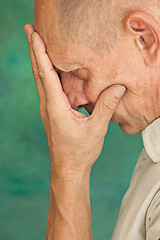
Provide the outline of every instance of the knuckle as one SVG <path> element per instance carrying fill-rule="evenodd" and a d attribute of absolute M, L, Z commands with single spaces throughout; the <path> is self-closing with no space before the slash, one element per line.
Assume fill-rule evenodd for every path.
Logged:
<path fill-rule="evenodd" d="M 44 109 L 40 103 L 39 105 L 39 112 L 40 116 L 43 115 Z"/>
<path fill-rule="evenodd" d="M 47 80 L 47 76 L 45 72 L 43 70 L 39 70 L 39 77 L 43 85 L 44 84 L 45 84 Z"/>
<path fill-rule="evenodd" d="M 106 102 L 104 101 L 102 105 L 103 105 L 103 109 L 105 110 L 114 111 L 115 108 L 117 104 L 116 100 L 112 99 Z"/>
<path fill-rule="evenodd" d="M 32 65 L 32 70 L 34 78 L 37 78 L 37 67 L 34 65 Z"/>

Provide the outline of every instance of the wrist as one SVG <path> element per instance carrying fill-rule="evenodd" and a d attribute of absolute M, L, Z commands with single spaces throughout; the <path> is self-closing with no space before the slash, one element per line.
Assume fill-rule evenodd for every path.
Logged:
<path fill-rule="evenodd" d="M 91 167 L 87 169 L 81 169 L 70 167 L 71 168 L 65 167 L 55 167 L 52 163 L 51 168 L 51 182 L 59 181 L 62 182 L 81 182 L 85 181 L 90 180 L 91 168 Z"/>
<path fill-rule="evenodd" d="M 51 174 L 50 191 L 52 196 L 54 196 L 55 202 L 55 207 L 58 209 L 63 208 L 63 211 L 70 212 L 70 209 L 72 209 L 78 204 L 76 203 L 81 201 L 86 203 L 89 202 L 90 196 L 89 194 L 90 190 L 90 172 L 86 172 L 82 174 L 71 173 L 69 174 L 68 172 L 62 175 L 56 172 L 56 174 L 54 173 Z"/>
<path fill-rule="evenodd" d="M 50 195 L 49 213 L 48 222 L 48 227 L 47 234 L 52 236 L 52 234 L 57 235 L 59 239 L 85 239 L 88 234 L 90 236 L 86 239 L 91 239 L 90 235 L 92 231 L 91 220 L 90 197 L 90 171 L 86 172 L 82 171 L 78 172 L 66 170 L 60 171 L 55 171 L 51 167 L 51 172 Z M 81 222 L 86 222 L 82 232 L 78 230 Z M 54 239 L 53 236 L 49 239 Z"/>

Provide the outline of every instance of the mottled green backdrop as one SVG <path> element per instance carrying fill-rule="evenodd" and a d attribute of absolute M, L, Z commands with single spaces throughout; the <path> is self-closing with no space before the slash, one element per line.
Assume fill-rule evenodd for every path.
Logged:
<path fill-rule="evenodd" d="M 48 197 L 50 165 L 49 154 L 45 135 L 38 111 L 38 98 L 31 70 L 28 47 L 22 26 L 27 23 L 33 23 L 33 0 L 0 0 L 0 54 L 1 58 L 0 67 L 0 240 L 44 240 L 46 227 L 48 208 Z M 132 136 L 128 136 L 121 131 L 117 125 L 111 125 L 109 131 L 101 157 L 96 163 L 92 169 L 91 184 L 91 196 L 92 210 L 93 232 L 94 240 L 110 240 L 118 214 L 120 203 L 123 196 L 128 186 L 137 158 L 142 149 L 141 135 Z"/>

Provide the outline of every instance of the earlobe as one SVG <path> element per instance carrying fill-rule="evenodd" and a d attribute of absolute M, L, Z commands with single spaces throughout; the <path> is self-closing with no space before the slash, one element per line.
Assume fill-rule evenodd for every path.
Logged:
<path fill-rule="evenodd" d="M 153 16 L 145 12 L 140 11 L 136 11 L 128 15 L 125 21 L 125 28 L 128 33 L 133 37 L 136 44 L 146 64 L 150 66 L 154 66 L 160 62 L 160 26 Z"/>

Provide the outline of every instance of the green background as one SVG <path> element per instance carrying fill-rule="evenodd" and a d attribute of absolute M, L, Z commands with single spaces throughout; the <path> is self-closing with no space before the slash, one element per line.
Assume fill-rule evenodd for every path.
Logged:
<path fill-rule="evenodd" d="M 28 48 L 26 39 L 22 28 L 25 23 L 33 23 L 33 0 L 15 0 L 9 1 L 1 0 L 0 11 L 0 54 L 1 58 L 0 71 L 0 240 L 41 240 L 45 239 L 45 235 L 48 209 L 48 196 L 50 175 L 50 164 L 49 153 L 45 135 L 38 111 L 38 97 L 32 74 Z M 118 214 L 119 209 L 122 198 L 129 185 L 129 182 L 137 159 L 142 149 L 142 144 L 141 135 L 129 136 L 122 132 L 117 125 L 111 124 L 109 130 L 101 156 L 92 168 L 91 181 L 91 194 L 93 233 L 94 240 L 110 240 Z"/>

